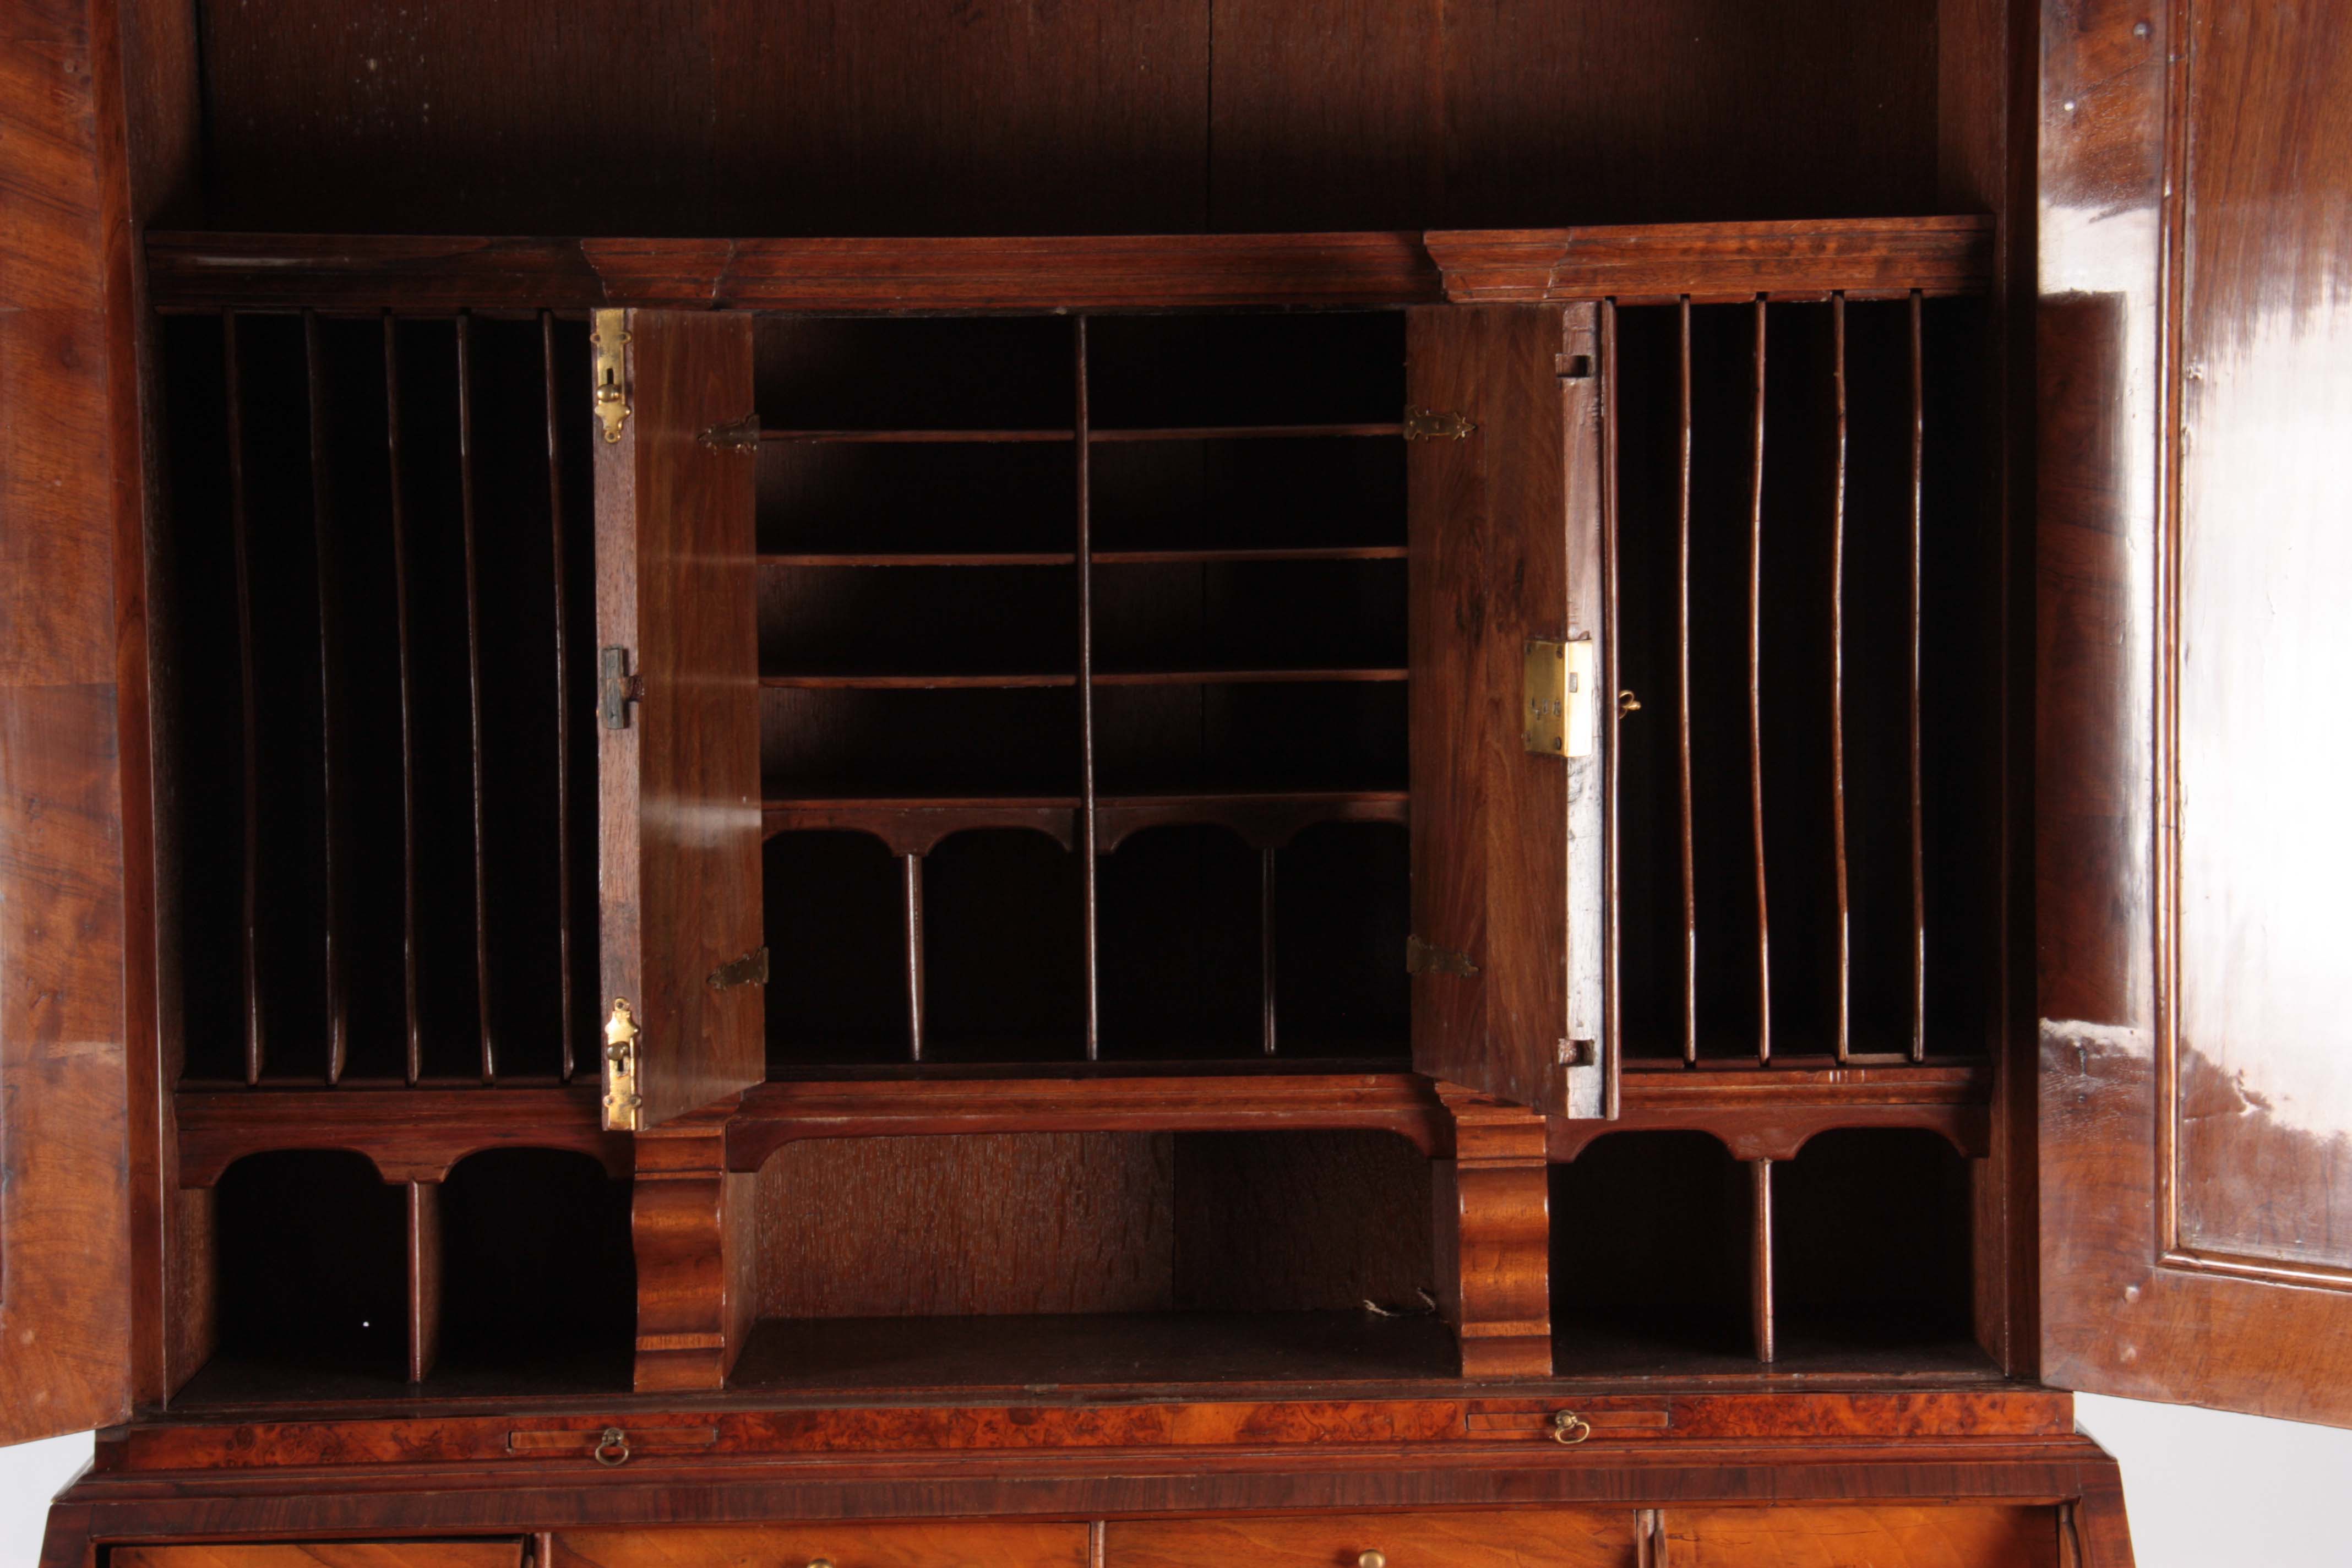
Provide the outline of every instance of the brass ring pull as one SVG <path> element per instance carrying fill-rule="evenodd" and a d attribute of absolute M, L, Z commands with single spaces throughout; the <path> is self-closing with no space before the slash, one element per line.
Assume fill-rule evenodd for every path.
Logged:
<path fill-rule="evenodd" d="M 1385 1553 L 1376 1549 L 1370 1549 L 1360 1553 L 1357 1560 L 1358 1568 L 1387 1568 L 1387 1560 Z"/>
<path fill-rule="evenodd" d="M 832 1560 L 823 1557 L 810 1559 L 806 1568 L 835 1568 Z"/>
<path fill-rule="evenodd" d="M 1570 1411 L 1559 1410 L 1552 1416 L 1550 1436 L 1554 1441 L 1564 1446 L 1573 1446 L 1581 1443 L 1591 1436 L 1592 1430 L 1591 1424 Z"/>
<path fill-rule="evenodd" d="M 601 1465 L 610 1468 L 616 1468 L 626 1463 L 631 1452 L 625 1432 L 615 1426 L 607 1426 L 602 1433 L 592 1453 L 592 1457 Z"/>
<path fill-rule="evenodd" d="M 1643 705 L 1637 696 L 1632 690 L 1621 690 L 1618 696 L 1618 712 L 1622 716 L 1640 710 Z"/>

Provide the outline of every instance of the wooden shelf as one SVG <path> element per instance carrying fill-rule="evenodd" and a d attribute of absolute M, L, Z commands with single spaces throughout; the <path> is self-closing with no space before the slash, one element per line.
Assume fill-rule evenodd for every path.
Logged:
<path fill-rule="evenodd" d="M 573 1086 L 538 1088 L 436 1088 L 346 1083 L 334 1089 L 181 1089 L 174 1096 L 182 1187 L 211 1187 L 233 1163 L 251 1153 L 296 1149 L 351 1150 L 370 1158 L 387 1183 L 437 1182 L 464 1156 L 495 1147 L 567 1149 L 594 1156 L 616 1177 L 629 1174 L 633 1163 L 630 1136 L 602 1131 L 594 1078 Z"/>
<path fill-rule="evenodd" d="M 1052 567 L 1075 565 L 1077 558 L 1074 552 L 764 552 L 759 558 L 761 567 L 790 568 L 984 567 Z"/>
<path fill-rule="evenodd" d="M 1983 1157 L 1990 1150 L 1992 1068 L 1989 1062 L 1829 1066 L 1738 1063 L 1686 1068 L 1678 1061 L 1628 1061 L 1622 1076 L 1621 1115 L 1614 1121 L 1549 1120 L 1548 1141 L 1554 1161 L 1574 1161 L 1594 1139 L 1617 1131 L 1695 1131 L 1715 1134 L 1739 1160 L 1790 1160 L 1814 1134 L 1836 1129 L 1886 1127 L 1937 1131 L 1969 1157 Z"/>
<path fill-rule="evenodd" d="M 1251 426 L 1095 428 L 1089 431 L 1089 441 L 1097 444 L 1175 442 L 1205 440 L 1402 437 L 1404 430 L 1402 422 L 1374 422 Z"/>
<path fill-rule="evenodd" d="M 1018 673 L 940 675 L 937 674 L 806 673 L 762 675 L 760 682 L 764 688 L 821 689 L 1000 689 L 1070 688 L 1077 684 L 1075 674 Z"/>
<path fill-rule="evenodd" d="M 1405 560 L 1408 549 L 1402 545 L 1375 546 L 1271 547 L 1094 551 L 1090 558 L 1095 565 L 1286 563 L 1291 562 L 1343 562 Z"/>
<path fill-rule="evenodd" d="M 1159 1074 L 1128 1077 L 915 1078 L 881 1079 L 772 1082 L 749 1089 L 727 1129 L 726 1163 L 730 1171 L 755 1171 L 784 1143 L 807 1139 L 1044 1131 L 1100 1131 L 1371 1130 L 1398 1133 L 1432 1158 L 1451 1156 L 1454 1123 L 1431 1080 L 1408 1072 L 1367 1074 Z"/>
<path fill-rule="evenodd" d="M 910 445 L 973 444 L 1068 444 L 1076 438 L 1073 429 L 937 429 L 904 428 L 900 429 L 763 429 L 759 433 L 761 443 L 814 445 L 861 444 Z"/>
<path fill-rule="evenodd" d="M 950 834 L 976 828 L 1019 827 L 1045 832 L 1066 848 L 1074 847 L 1080 797 L 1074 795 L 885 797 L 777 797 L 763 802 L 766 832 L 842 830 L 866 832 L 883 839 L 897 855 L 924 854 Z M 1306 826 L 1332 820 L 1403 823 L 1408 819 L 1408 795 L 1402 790 L 1188 793 L 1097 796 L 1097 847 L 1107 854 L 1134 832 L 1162 826 L 1213 824 L 1233 828 L 1255 847 L 1277 848 Z"/>

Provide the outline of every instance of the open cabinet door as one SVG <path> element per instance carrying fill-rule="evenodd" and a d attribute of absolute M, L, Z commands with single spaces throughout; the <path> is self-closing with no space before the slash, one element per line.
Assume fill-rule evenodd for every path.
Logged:
<path fill-rule="evenodd" d="M 2352 1426 L 2352 810 L 2345 803 L 2352 658 L 2352 122 L 2340 110 L 2352 64 L 2352 3 L 2330 0 L 2294 15 L 2197 0 L 2171 14 L 2050 6 L 2045 22 L 2040 370 L 2037 921 L 2040 943 L 2043 1376 L 2068 1387 Z"/>
<path fill-rule="evenodd" d="M 597 368 L 596 526 L 600 766 L 600 840 L 604 1112 L 608 1129 L 640 1131 L 730 1097 L 762 1079 L 765 953 L 762 944 L 756 589 L 754 402 L 751 318 L 731 312 L 596 311 L 592 360 Z"/>
<path fill-rule="evenodd" d="M 1612 1114 L 1614 1053 L 1606 1024 L 1606 793 L 1615 722 L 1602 545 L 1602 446 L 1598 308 L 1594 304 L 1417 307 L 1408 318 L 1409 647 L 1412 756 L 1412 1056 L 1416 1070 L 1559 1116 Z"/>

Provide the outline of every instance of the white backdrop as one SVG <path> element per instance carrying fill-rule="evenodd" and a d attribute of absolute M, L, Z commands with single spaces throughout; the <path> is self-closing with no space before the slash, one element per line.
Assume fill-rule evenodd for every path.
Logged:
<path fill-rule="evenodd" d="M 2122 1460 L 2139 1568 L 2210 1568 L 2217 1564 L 2259 1564 L 2261 1568 L 2342 1568 L 2352 1562 L 2352 1530 L 2344 1523 L 2343 1500 L 2352 1490 L 2352 1432 L 2087 1395 L 2079 1400 L 2080 1423 Z M 88 1460 L 91 1444 L 86 1434 L 0 1451 L 0 1568 L 34 1568 L 47 1500 Z"/>

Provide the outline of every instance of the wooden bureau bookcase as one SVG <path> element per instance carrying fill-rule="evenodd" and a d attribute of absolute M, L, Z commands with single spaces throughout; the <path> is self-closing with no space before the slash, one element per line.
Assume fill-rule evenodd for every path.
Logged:
<path fill-rule="evenodd" d="M 2328 6 L 2289 39 L 2231 10 L 1945 1 L 1807 8 L 1762 36 L 1725 8 L 1371 5 L 640 5 L 556 24 L 520 5 L 327 8 L 306 32 L 215 5 L 56 0 L 9 76 L 0 417 L 9 453 L 0 628 L 0 1437 L 100 1427 L 95 1463 L 52 1510 L 48 1568 L 1337 1565 L 2128 1564 L 2116 1466 L 2074 1427 L 2070 1387 L 2352 1422 L 2322 904 L 2344 847 L 2296 711 L 2352 670 L 2326 591 L 2350 569 L 2325 512 L 2341 475 L 2345 147 L 2322 106 L 2350 36 Z"/>

